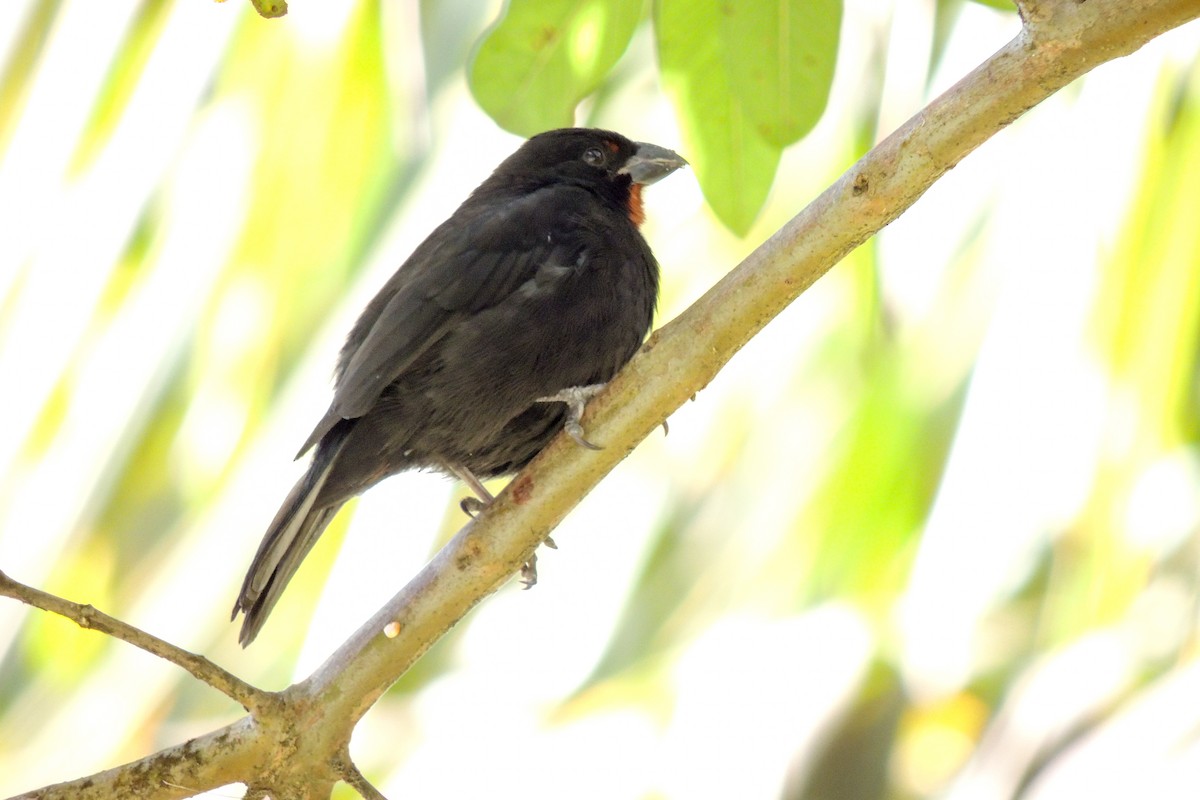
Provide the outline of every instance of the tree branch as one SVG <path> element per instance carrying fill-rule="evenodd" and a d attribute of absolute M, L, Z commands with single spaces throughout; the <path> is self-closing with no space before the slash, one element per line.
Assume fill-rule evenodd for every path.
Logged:
<path fill-rule="evenodd" d="M 198 679 L 226 695 L 248 710 L 254 710 L 270 700 L 272 695 L 245 682 L 202 656 L 183 649 L 102 612 L 89 605 L 76 603 L 23 584 L 0 571 L 0 595 L 11 597 L 27 604 L 72 620 L 82 628 L 96 630 L 121 640 L 181 667 Z"/>
<path fill-rule="evenodd" d="M 365 800 L 388 800 L 385 796 L 373 785 L 369 781 L 354 764 L 347 748 L 345 748 L 334 764 L 342 780 L 354 789 Z"/>
<path fill-rule="evenodd" d="M 135 798 L 153 798 L 161 800 L 190 797 L 200 792 L 236 782 L 268 761 L 273 742 L 263 735 L 250 717 L 245 717 L 228 726 L 121 766 L 84 778 L 45 787 L 17 796 L 11 800 L 131 800 Z"/>

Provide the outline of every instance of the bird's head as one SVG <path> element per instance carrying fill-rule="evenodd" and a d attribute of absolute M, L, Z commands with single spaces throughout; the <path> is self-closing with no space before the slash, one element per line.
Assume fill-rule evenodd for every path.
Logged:
<path fill-rule="evenodd" d="M 649 143 L 633 141 L 616 132 L 586 128 L 567 128 L 548 131 L 532 137 L 498 167 L 493 177 L 511 183 L 515 177 L 528 187 L 553 183 L 569 182 L 589 188 L 628 206 L 630 218 L 638 225 L 643 221 L 641 188 L 657 181 L 686 165 L 687 161 L 670 149 Z"/>

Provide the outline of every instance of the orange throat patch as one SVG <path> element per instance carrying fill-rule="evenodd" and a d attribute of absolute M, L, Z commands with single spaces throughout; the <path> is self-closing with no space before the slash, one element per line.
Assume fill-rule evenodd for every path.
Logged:
<path fill-rule="evenodd" d="M 640 226 L 645 220 L 645 213 L 643 205 L 642 191 L 643 185 L 634 182 L 630 187 L 630 193 L 628 205 L 629 217 L 635 226 Z"/>

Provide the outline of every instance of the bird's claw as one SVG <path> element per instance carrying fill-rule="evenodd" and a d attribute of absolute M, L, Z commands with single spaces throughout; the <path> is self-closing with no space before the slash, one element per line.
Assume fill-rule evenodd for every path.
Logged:
<path fill-rule="evenodd" d="M 493 496 L 476 476 L 466 467 L 461 465 L 446 463 L 443 468 L 464 482 L 474 495 L 463 498 L 459 503 L 461 511 L 473 518 L 480 512 L 489 506 L 494 500 Z"/>
<path fill-rule="evenodd" d="M 537 564 L 537 556 L 535 552 L 526 563 L 522 565 L 520 573 L 520 579 L 524 589 L 528 590 L 537 584 L 538 580 L 536 562 Z"/>
<path fill-rule="evenodd" d="M 565 432 L 579 445 L 591 450 L 602 450 L 602 446 L 590 442 L 585 436 L 581 421 L 587 402 L 602 390 L 607 384 L 593 384 L 584 386 L 569 387 L 549 396 L 538 398 L 538 402 L 562 402 L 567 406 L 568 416 L 564 426 Z"/>
<path fill-rule="evenodd" d="M 520 573 L 520 578 L 524 590 L 528 590 L 537 584 L 538 580 L 537 567 L 537 555 L 536 551 L 524 565 L 523 563 Z M 548 535 L 543 542 L 544 545 L 552 549 L 558 549 L 556 542 Z"/>
<path fill-rule="evenodd" d="M 570 416 L 564 426 L 565 431 L 578 445 L 591 450 L 597 451 L 604 448 L 591 442 L 585 438 L 582 426 L 578 420 L 574 416 Z"/>
<path fill-rule="evenodd" d="M 479 513 L 487 507 L 489 503 L 477 497 L 471 496 L 463 498 L 460 502 L 460 507 L 463 512 L 470 517 L 474 518 Z"/>

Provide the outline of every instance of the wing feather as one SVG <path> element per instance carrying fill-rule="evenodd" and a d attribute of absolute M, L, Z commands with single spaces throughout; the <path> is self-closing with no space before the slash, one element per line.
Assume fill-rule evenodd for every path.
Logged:
<path fill-rule="evenodd" d="M 486 213 L 473 197 L 424 241 L 368 305 L 350 333 L 339 360 L 333 402 L 296 457 L 304 454 L 341 420 L 361 417 L 375 405 L 386 386 L 395 381 L 463 317 L 500 304 L 528 281 L 562 274 L 577 259 L 579 246 L 556 241 L 555 232 L 567 228 L 566 217 L 585 200 L 587 191 L 573 185 L 550 185 L 497 204 L 494 197 L 487 198 Z"/>

